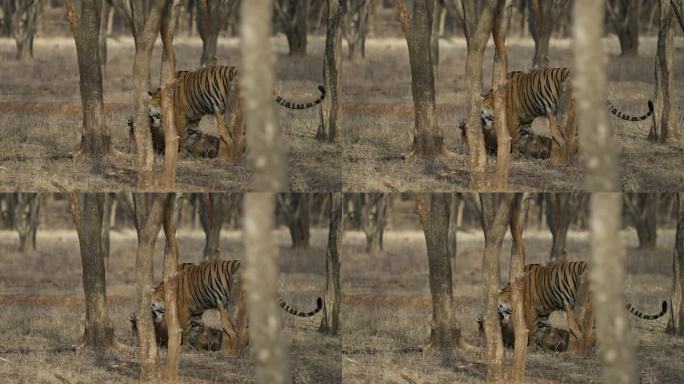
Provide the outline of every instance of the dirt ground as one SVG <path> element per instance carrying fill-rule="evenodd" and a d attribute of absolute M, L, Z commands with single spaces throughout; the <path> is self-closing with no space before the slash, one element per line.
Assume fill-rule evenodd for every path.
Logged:
<path fill-rule="evenodd" d="M 388 191 L 387 184 L 402 191 L 441 191 L 468 189 L 469 170 L 466 147 L 461 140 L 457 122 L 465 118 L 464 77 L 466 53 L 465 39 L 440 40 L 440 59 L 436 85 L 438 123 L 444 131 L 446 146 L 457 155 L 455 159 L 438 159 L 434 163 L 418 159 L 402 160 L 399 156 L 410 152 L 411 138 L 409 131 L 414 124 L 409 61 L 405 40 L 401 38 L 389 39 L 370 39 L 367 43 L 366 60 L 343 68 L 343 97 L 346 109 L 343 183 L 345 191 Z M 609 122 L 615 130 L 621 151 L 620 164 L 623 191 L 678 191 L 684 183 L 684 171 L 681 166 L 684 155 L 684 143 L 676 145 L 655 144 L 646 140 L 653 119 L 636 123 L 621 120 L 610 115 Z M 650 36 L 640 38 L 640 56 L 636 58 L 620 58 L 618 40 L 614 36 L 603 40 L 609 55 L 608 72 L 608 98 L 626 114 L 641 115 L 647 111 L 647 100 L 654 98 L 654 63 L 656 40 Z M 555 191 L 574 190 L 582 187 L 583 176 L 581 161 L 568 165 L 555 164 L 548 160 L 518 159 L 511 162 L 509 186 L 514 190 L 542 190 Z M 534 47 L 532 40 L 513 37 L 507 39 L 508 70 L 530 70 Z M 684 111 L 684 39 L 675 39 L 674 67 L 675 87 L 675 103 Z M 573 66 L 573 52 L 570 40 L 551 39 L 550 66 Z M 490 44 L 484 59 L 484 84 L 491 84 L 493 48 Z M 537 133 L 549 136 L 546 119 L 537 119 L 534 128 Z M 680 131 L 684 131 L 684 115 L 680 111 L 678 121 Z M 494 157 L 489 162 L 493 169 Z"/>
<path fill-rule="evenodd" d="M 81 342 L 85 313 L 78 242 L 74 230 L 38 231 L 38 251 L 22 256 L 17 250 L 16 232 L 0 231 L 0 336 L 0 378 L 3 383 L 137 383 L 138 365 L 135 354 L 118 351 L 108 353 L 101 362 L 90 352 L 76 352 L 73 347 Z M 283 312 L 284 331 L 288 340 L 294 383 L 341 383 L 341 340 L 319 335 L 320 314 L 310 318 L 296 318 Z M 309 250 L 295 252 L 290 249 L 287 231 L 278 231 L 276 235 L 281 244 L 281 295 L 296 307 L 309 310 L 324 288 L 326 233 L 316 233 Z M 134 231 L 112 232 L 112 244 L 107 277 L 109 300 L 109 313 L 115 329 L 115 336 L 128 346 L 134 343 L 128 317 L 135 309 L 135 255 L 136 239 Z M 253 365 L 249 356 L 235 356 L 218 352 L 194 352 L 181 354 L 180 372 L 184 383 L 253 383 Z M 204 245 L 204 234 L 200 231 L 179 231 L 180 261 L 199 261 Z M 238 232 L 224 232 L 221 240 L 222 258 L 240 258 L 243 253 L 241 238 Z M 157 244 L 155 259 L 155 282 L 161 278 L 163 238 Z M 203 318 L 211 326 L 220 327 L 219 315 L 210 310 Z"/>
<path fill-rule="evenodd" d="M 112 190 L 131 190 L 135 188 L 135 174 L 134 159 L 129 147 L 127 120 L 133 113 L 131 98 L 132 86 L 130 79 L 134 49 L 132 38 L 109 39 L 108 62 L 103 81 L 106 120 L 115 147 L 128 154 L 124 158 L 93 161 L 72 157 L 79 145 L 82 122 L 77 63 L 73 38 L 65 37 L 48 38 L 40 36 L 34 42 L 34 60 L 25 65 L 14 60 L 15 50 L 14 39 L 0 38 L 0 58 L 4 74 L 0 83 L 0 133 L 4 139 L 0 142 L 0 190 L 55 191 L 54 181 L 70 189 L 95 191 Z M 332 191 L 341 189 L 341 144 L 324 144 L 315 139 L 320 108 L 294 112 L 275 105 L 277 123 L 283 133 L 283 145 L 289 149 L 288 161 L 289 189 L 293 191 Z M 274 46 L 277 53 L 276 90 L 282 96 L 292 100 L 304 101 L 318 97 L 317 85 L 322 83 L 322 40 L 313 42 L 309 55 L 303 58 L 288 57 L 285 38 L 274 38 Z M 251 172 L 247 164 L 233 165 L 219 160 L 189 159 L 178 162 L 178 191 L 251 191 Z M 202 41 L 197 37 L 193 39 L 180 37 L 175 40 L 178 69 L 192 70 L 198 67 Z M 239 65 L 239 39 L 223 39 L 219 41 L 217 58 L 220 65 Z M 157 47 L 153 57 L 152 84 L 157 87 L 161 48 Z M 202 129 L 207 133 L 217 135 L 213 118 L 202 119 Z"/>
<path fill-rule="evenodd" d="M 383 253 L 372 256 L 364 252 L 365 238 L 362 233 L 346 233 L 343 251 L 342 289 L 344 293 L 342 366 L 344 383 L 473 383 L 486 382 L 484 341 L 477 335 L 476 314 L 483 309 L 481 280 L 483 240 L 481 232 L 458 232 L 458 251 L 454 290 L 455 311 L 466 341 L 477 348 L 472 351 L 455 351 L 448 357 L 419 349 L 426 346 L 429 335 L 431 310 L 426 250 L 422 231 L 409 229 L 386 232 L 384 238 L 385 248 Z M 674 231 L 659 231 L 658 249 L 653 252 L 636 251 L 637 240 L 633 230 L 625 230 L 622 235 L 627 250 L 629 274 L 625 298 L 647 312 L 657 312 L 662 301 L 669 298 L 672 280 L 671 264 Z M 684 341 L 664 334 L 668 316 L 655 321 L 645 321 L 630 315 L 632 334 L 638 345 L 638 370 L 641 383 L 681 383 L 684 379 Z M 588 358 L 580 358 L 568 353 L 528 353 L 526 368 L 529 381 L 535 383 L 600 383 L 600 364 L 595 354 Z M 527 263 L 547 263 L 551 240 L 548 230 L 527 229 L 525 235 Z M 589 256 L 588 233 L 570 232 L 568 240 L 568 252 L 570 260 L 587 260 Z M 502 282 L 508 281 L 510 238 L 504 242 L 501 260 Z M 564 327 L 564 319 L 559 312 L 550 317 L 557 327 Z M 507 350 L 506 356 L 509 360 L 513 351 Z"/>

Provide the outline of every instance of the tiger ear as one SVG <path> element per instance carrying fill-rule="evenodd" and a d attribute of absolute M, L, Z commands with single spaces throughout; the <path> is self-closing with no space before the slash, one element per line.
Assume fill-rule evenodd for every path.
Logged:
<path fill-rule="evenodd" d="M 154 96 L 153 92 L 152 91 L 148 91 L 148 95 L 150 96 Z"/>

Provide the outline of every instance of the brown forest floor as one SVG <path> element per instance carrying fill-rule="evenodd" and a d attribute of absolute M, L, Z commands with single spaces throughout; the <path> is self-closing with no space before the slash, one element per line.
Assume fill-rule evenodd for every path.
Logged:
<path fill-rule="evenodd" d="M 118 351 L 108 353 L 101 362 L 90 352 L 75 352 L 74 348 L 81 340 L 85 313 L 78 242 L 74 231 L 68 230 L 38 231 L 38 251 L 24 256 L 17 252 L 16 232 L 0 231 L 0 336 L 0 378 L 3 383 L 61 383 L 61 377 L 72 383 L 137 383 L 138 365 L 135 354 Z M 341 382 L 341 339 L 325 337 L 317 332 L 321 315 L 303 319 L 282 313 L 286 337 L 289 343 L 294 382 L 308 384 Z M 281 295 L 300 309 L 313 307 L 315 297 L 323 292 L 324 284 L 326 235 L 314 236 L 311 249 L 297 252 L 290 249 L 287 232 L 279 231 L 276 236 L 281 244 Z M 129 346 L 134 344 L 128 317 L 135 309 L 135 231 L 112 232 L 112 249 L 107 272 L 107 286 L 109 297 L 109 312 L 117 338 Z M 184 382 L 201 383 L 253 383 L 253 365 L 249 356 L 235 356 L 218 352 L 195 352 L 181 354 L 180 373 Z M 204 244 L 203 232 L 179 230 L 180 261 L 199 261 Z M 241 238 L 237 232 L 225 232 L 221 240 L 222 258 L 240 258 L 243 253 Z M 155 259 L 155 282 L 161 278 L 163 237 L 157 244 Z M 209 311 L 203 319 L 213 326 L 221 327 L 216 311 Z"/>
<path fill-rule="evenodd" d="M 416 158 L 406 161 L 398 159 L 399 155 L 410 151 L 411 137 L 408 131 L 414 123 L 409 62 L 405 39 L 369 39 L 365 60 L 344 67 L 343 88 L 345 132 L 343 184 L 345 191 L 388 191 L 387 183 L 402 191 L 441 191 L 468 189 L 469 170 L 465 146 L 461 141 L 457 121 L 465 119 L 464 78 L 466 48 L 464 39 L 440 40 L 440 61 L 436 82 L 438 123 L 444 132 L 446 146 L 458 155 L 454 160 L 440 159 L 430 163 Z M 684 143 L 676 145 L 655 144 L 646 140 L 652 120 L 637 123 L 620 120 L 611 116 L 609 121 L 617 133 L 617 144 L 621 148 L 620 163 L 623 191 L 679 191 L 684 183 L 684 172 L 680 164 L 684 156 Z M 640 38 L 640 56 L 636 58 L 621 58 L 616 37 L 603 40 L 610 57 L 608 68 L 608 98 L 625 113 L 639 116 L 647 111 L 646 100 L 654 97 L 654 70 L 655 38 Z M 582 187 L 583 173 L 579 161 L 569 165 L 554 164 L 548 160 L 519 159 L 512 161 L 509 182 L 512 190 L 546 190 L 551 191 L 574 190 Z M 530 70 L 534 49 L 532 39 L 521 39 L 514 36 L 507 40 L 508 70 Z M 675 101 L 680 110 L 678 121 L 679 130 L 684 132 L 684 86 L 684 40 L 676 38 L 674 58 Z M 573 54 L 570 40 L 551 40 L 550 58 L 552 66 L 573 66 Z M 493 50 L 491 45 L 485 54 L 484 71 L 485 84 L 490 84 Z M 545 119 L 538 119 L 534 126 L 538 133 L 548 135 Z M 495 159 L 490 158 L 491 167 Z"/>
<path fill-rule="evenodd" d="M 35 59 L 26 65 L 14 60 L 15 48 L 13 39 L 0 39 L 0 60 L 3 64 L 3 76 L 0 82 L 0 133 L 4 139 L 0 141 L 0 190 L 55 191 L 52 181 L 74 190 L 102 191 L 135 189 L 135 171 L 132 154 L 124 158 L 93 161 L 70 158 L 79 145 L 82 120 L 78 70 L 73 38 L 37 38 L 35 42 Z M 290 191 L 332 191 L 341 189 L 341 144 L 323 144 L 314 138 L 320 117 L 318 108 L 302 111 L 292 111 L 276 106 L 276 120 L 283 133 L 283 144 L 289 151 L 287 167 Z M 103 81 L 106 120 L 115 148 L 128 153 L 129 148 L 127 120 L 132 114 L 130 75 L 134 51 L 132 38 L 109 39 L 109 58 Z M 313 43 L 308 56 L 301 58 L 287 57 L 285 39 L 274 38 L 277 55 L 277 72 L 276 89 L 280 95 L 292 100 L 307 100 L 318 96 L 317 85 L 322 83 L 322 42 Z M 189 159 L 178 162 L 178 190 L 197 191 L 251 191 L 251 172 L 247 164 L 235 165 L 216 160 Z M 176 38 L 177 69 L 196 69 L 202 52 L 200 39 Z M 240 65 L 238 39 L 221 39 L 218 49 L 218 63 L 222 65 Z M 160 51 L 157 47 L 153 56 L 152 85 L 158 85 Z M 216 135 L 215 123 L 211 117 L 202 120 L 202 128 L 207 133 Z"/>

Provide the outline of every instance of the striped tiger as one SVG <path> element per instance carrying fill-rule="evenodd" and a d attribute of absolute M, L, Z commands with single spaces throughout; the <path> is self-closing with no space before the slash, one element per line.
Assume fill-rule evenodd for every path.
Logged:
<path fill-rule="evenodd" d="M 233 310 L 238 307 L 241 293 L 240 284 L 240 268 L 241 262 L 237 260 L 216 260 L 202 263 L 198 265 L 190 263 L 183 263 L 178 265 L 177 284 L 177 308 L 179 323 L 182 328 L 187 329 L 190 322 L 201 322 L 201 318 L 204 312 L 209 309 L 218 309 L 220 305 L 224 305 L 229 309 Z M 165 304 L 164 299 L 164 281 L 154 288 L 152 299 L 152 314 L 155 324 L 164 323 Z M 301 317 L 309 317 L 314 315 L 322 309 L 322 300 L 319 296 L 316 301 L 316 307 L 308 312 L 301 312 L 291 306 L 281 298 L 279 300 L 280 307 L 290 314 Z"/>
<path fill-rule="evenodd" d="M 574 306 L 581 276 L 587 271 L 588 263 L 581 261 L 558 263 L 546 266 L 538 264 L 529 264 L 525 266 L 526 279 L 523 286 L 523 299 L 524 315 L 527 327 L 530 332 L 530 339 L 534 340 L 535 334 L 540 325 L 548 321 L 548 316 L 555 310 L 564 310 L 564 303 L 567 302 L 570 306 Z M 510 282 L 500 291 L 498 298 L 498 311 L 502 324 L 507 324 L 510 320 L 512 314 L 511 295 L 511 287 Z M 667 302 L 663 301 L 660 313 L 653 315 L 644 314 L 627 302 L 626 309 L 634 315 L 642 319 L 653 320 L 661 318 L 667 311 Z"/>
<path fill-rule="evenodd" d="M 236 101 L 239 96 L 238 67 L 234 66 L 214 66 L 191 71 L 176 71 L 178 82 L 174 98 L 174 113 L 176 130 L 179 137 L 179 148 L 184 151 L 186 136 L 188 128 L 197 130 L 202 117 L 208 115 L 223 114 L 227 109 L 238 114 L 242 111 L 233 111 L 235 105 L 242 105 Z M 150 128 L 154 130 L 161 127 L 161 89 L 150 92 L 149 108 Z M 274 93 L 274 101 L 284 107 L 292 109 L 306 109 L 311 108 L 321 103 L 325 97 L 326 91 L 323 86 L 319 84 L 320 97 L 310 102 L 300 103 L 289 101 Z"/>
<path fill-rule="evenodd" d="M 520 71 L 508 72 L 506 90 L 506 108 L 508 129 L 512 140 L 511 145 L 511 150 L 518 148 L 519 137 L 530 134 L 530 126 L 535 118 L 546 116 L 550 113 L 556 113 L 563 83 L 571 76 L 569 68 L 544 68 L 531 71 L 527 73 Z M 483 96 L 480 115 L 482 129 L 494 131 L 493 126 L 495 118 L 493 96 L 493 89 Z M 629 121 L 641 121 L 650 117 L 653 113 L 653 101 L 647 100 L 648 112 L 640 116 L 630 116 L 619 111 L 611 102 L 607 101 L 608 109 L 612 114 L 621 119 Z"/>

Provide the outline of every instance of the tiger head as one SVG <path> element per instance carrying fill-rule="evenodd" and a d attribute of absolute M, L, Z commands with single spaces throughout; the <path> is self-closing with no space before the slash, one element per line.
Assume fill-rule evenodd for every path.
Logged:
<path fill-rule="evenodd" d="M 148 92 L 150 98 L 148 101 L 148 114 L 150 121 L 150 126 L 153 128 L 160 128 L 161 126 L 162 111 L 161 106 L 161 88 L 158 88 L 154 91 Z"/>
<path fill-rule="evenodd" d="M 493 98 L 493 90 L 488 90 L 490 91 L 482 96 L 480 117 L 481 121 L 481 125 L 484 130 L 492 130 L 495 118 Z"/>
<path fill-rule="evenodd" d="M 499 315 L 500 320 L 502 324 L 507 324 L 510 322 L 512 313 L 511 295 L 510 282 L 500 291 L 497 300 L 497 311 Z"/>
<path fill-rule="evenodd" d="M 164 322 L 165 305 L 164 298 L 164 287 L 162 282 L 155 289 L 151 297 L 152 303 L 151 302 L 152 315 L 153 321 L 157 324 Z"/>

